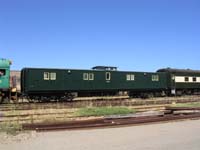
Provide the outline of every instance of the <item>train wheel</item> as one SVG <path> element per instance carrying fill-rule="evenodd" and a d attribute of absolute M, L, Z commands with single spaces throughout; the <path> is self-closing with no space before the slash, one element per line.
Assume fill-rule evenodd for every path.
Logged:
<path fill-rule="evenodd" d="M 29 103 L 33 103 L 34 102 L 34 98 L 32 97 L 27 97 L 27 99 Z"/>
<path fill-rule="evenodd" d="M 71 93 L 69 93 L 67 99 L 69 102 L 72 102 L 75 96 Z"/>

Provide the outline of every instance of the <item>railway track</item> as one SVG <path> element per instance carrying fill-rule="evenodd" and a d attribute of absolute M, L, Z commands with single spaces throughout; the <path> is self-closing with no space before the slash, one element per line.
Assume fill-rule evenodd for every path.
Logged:
<path fill-rule="evenodd" d="M 0 107 L 0 111 L 22 110 L 44 109 L 60 109 L 73 108 L 92 107 L 98 107 L 117 106 L 134 106 L 153 105 L 162 105 L 176 103 L 185 103 L 196 102 L 200 102 L 200 97 L 198 96 L 188 96 L 184 97 L 171 97 L 159 98 L 144 100 L 139 99 L 135 99 L 119 98 L 109 99 L 85 100 L 78 100 L 71 102 L 61 102 L 41 103 L 23 103 L 5 104 L 1 104 Z"/>
<path fill-rule="evenodd" d="M 37 109 L 39 110 L 21 110 L 4 112 L 4 114 L 0 115 L 0 123 L 2 122 L 6 123 L 5 122 L 11 123 L 12 122 L 16 122 L 21 124 L 29 122 L 35 123 L 36 122 L 43 122 L 44 120 L 48 120 L 52 122 L 52 120 L 55 122 L 59 122 L 65 120 L 74 120 L 81 119 L 85 120 L 89 118 L 87 117 L 82 117 L 74 116 L 75 112 L 79 109 L 49 109 L 41 110 Z M 164 111 L 165 107 L 165 105 L 151 105 L 149 106 L 141 106 L 131 107 L 131 109 L 133 109 L 138 112 L 137 113 L 141 112 L 150 111 Z"/>
<path fill-rule="evenodd" d="M 23 128 L 26 130 L 35 130 L 39 132 L 48 131 L 67 130 L 71 130 L 90 129 L 98 128 L 113 127 L 139 125 L 154 123 L 167 122 L 171 121 L 175 121 L 189 119 L 200 119 L 200 112 L 196 113 L 183 113 L 178 115 L 172 114 L 159 114 L 148 116 L 141 116 L 133 117 L 129 116 L 125 117 L 103 118 L 90 120 L 82 121 L 75 121 L 63 123 L 45 124 L 46 123 L 40 124 L 27 124 L 23 125 Z"/>
<path fill-rule="evenodd" d="M 171 104 L 176 103 L 185 103 L 200 102 L 200 98 L 198 97 L 190 97 L 186 96 L 188 97 L 182 97 L 174 98 L 174 97 L 167 99 L 168 98 L 162 99 L 156 99 L 143 100 L 131 99 L 127 99 L 99 100 L 80 100 L 72 102 L 52 103 L 28 103 L 10 104 L 6 104 L 0 105 L 0 123 L 15 123 L 19 124 L 30 123 L 38 123 L 47 121 L 52 122 L 59 122 L 77 120 L 86 120 L 89 118 L 85 117 L 78 117 L 74 115 L 76 111 L 80 108 L 89 107 L 107 107 L 124 106 L 130 108 L 134 110 L 138 113 L 138 112 L 153 111 L 159 111 L 166 112 L 165 107 L 171 106 Z"/>

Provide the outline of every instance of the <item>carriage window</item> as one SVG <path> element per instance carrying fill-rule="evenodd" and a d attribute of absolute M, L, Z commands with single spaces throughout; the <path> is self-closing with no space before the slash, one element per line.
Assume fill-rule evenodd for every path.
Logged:
<path fill-rule="evenodd" d="M 94 75 L 95 74 L 91 73 L 89 75 L 89 80 L 94 80 Z"/>
<path fill-rule="evenodd" d="M 126 77 L 127 81 L 130 81 L 131 79 L 130 73 L 129 75 L 128 73 Z"/>
<path fill-rule="evenodd" d="M 126 78 L 127 76 L 127 81 L 134 81 L 135 79 L 135 78 L 134 74 L 127 74 Z"/>
<path fill-rule="evenodd" d="M 111 73 L 110 72 L 106 72 L 106 80 L 111 80 Z"/>
<path fill-rule="evenodd" d="M 159 75 L 152 75 L 152 81 L 159 81 Z"/>
<path fill-rule="evenodd" d="M 44 80 L 49 80 L 49 73 L 48 72 L 44 72 Z"/>
<path fill-rule="evenodd" d="M 4 69 L 0 69 L 0 76 L 4 76 L 6 74 L 6 70 Z"/>
<path fill-rule="evenodd" d="M 189 82 L 189 77 L 185 77 L 185 82 Z"/>
<path fill-rule="evenodd" d="M 193 82 L 196 82 L 197 81 L 196 77 L 193 77 Z"/>
<path fill-rule="evenodd" d="M 135 80 L 135 76 L 132 74 L 131 76 L 131 80 L 134 81 Z"/>
<path fill-rule="evenodd" d="M 56 73 L 50 73 L 50 79 L 52 80 L 56 80 Z"/>
<path fill-rule="evenodd" d="M 83 73 L 83 80 L 88 80 L 88 73 Z"/>

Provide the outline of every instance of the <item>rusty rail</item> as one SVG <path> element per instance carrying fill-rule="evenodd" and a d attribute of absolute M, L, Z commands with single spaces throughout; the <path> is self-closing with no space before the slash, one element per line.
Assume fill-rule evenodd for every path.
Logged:
<path fill-rule="evenodd" d="M 23 129 L 28 130 L 35 130 L 39 132 L 44 131 L 66 130 L 90 129 L 95 128 L 112 127 L 125 126 L 136 125 L 154 123 L 165 122 L 181 120 L 186 119 L 199 119 L 200 117 L 200 113 L 195 113 L 191 114 L 186 114 L 188 115 L 183 114 L 179 115 L 169 114 L 160 115 L 150 116 L 134 117 L 116 118 L 107 118 L 97 119 L 82 121 L 76 121 L 59 123 L 51 124 L 25 124 L 23 125 Z"/>

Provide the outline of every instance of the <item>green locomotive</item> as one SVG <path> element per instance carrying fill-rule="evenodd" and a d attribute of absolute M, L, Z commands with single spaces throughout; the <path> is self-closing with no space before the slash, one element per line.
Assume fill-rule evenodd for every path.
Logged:
<path fill-rule="evenodd" d="M 9 97 L 10 91 L 10 69 L 11 61 L 6 59 L 0 59 L 0 103 L 2 102 L 5 97 Z"/>

